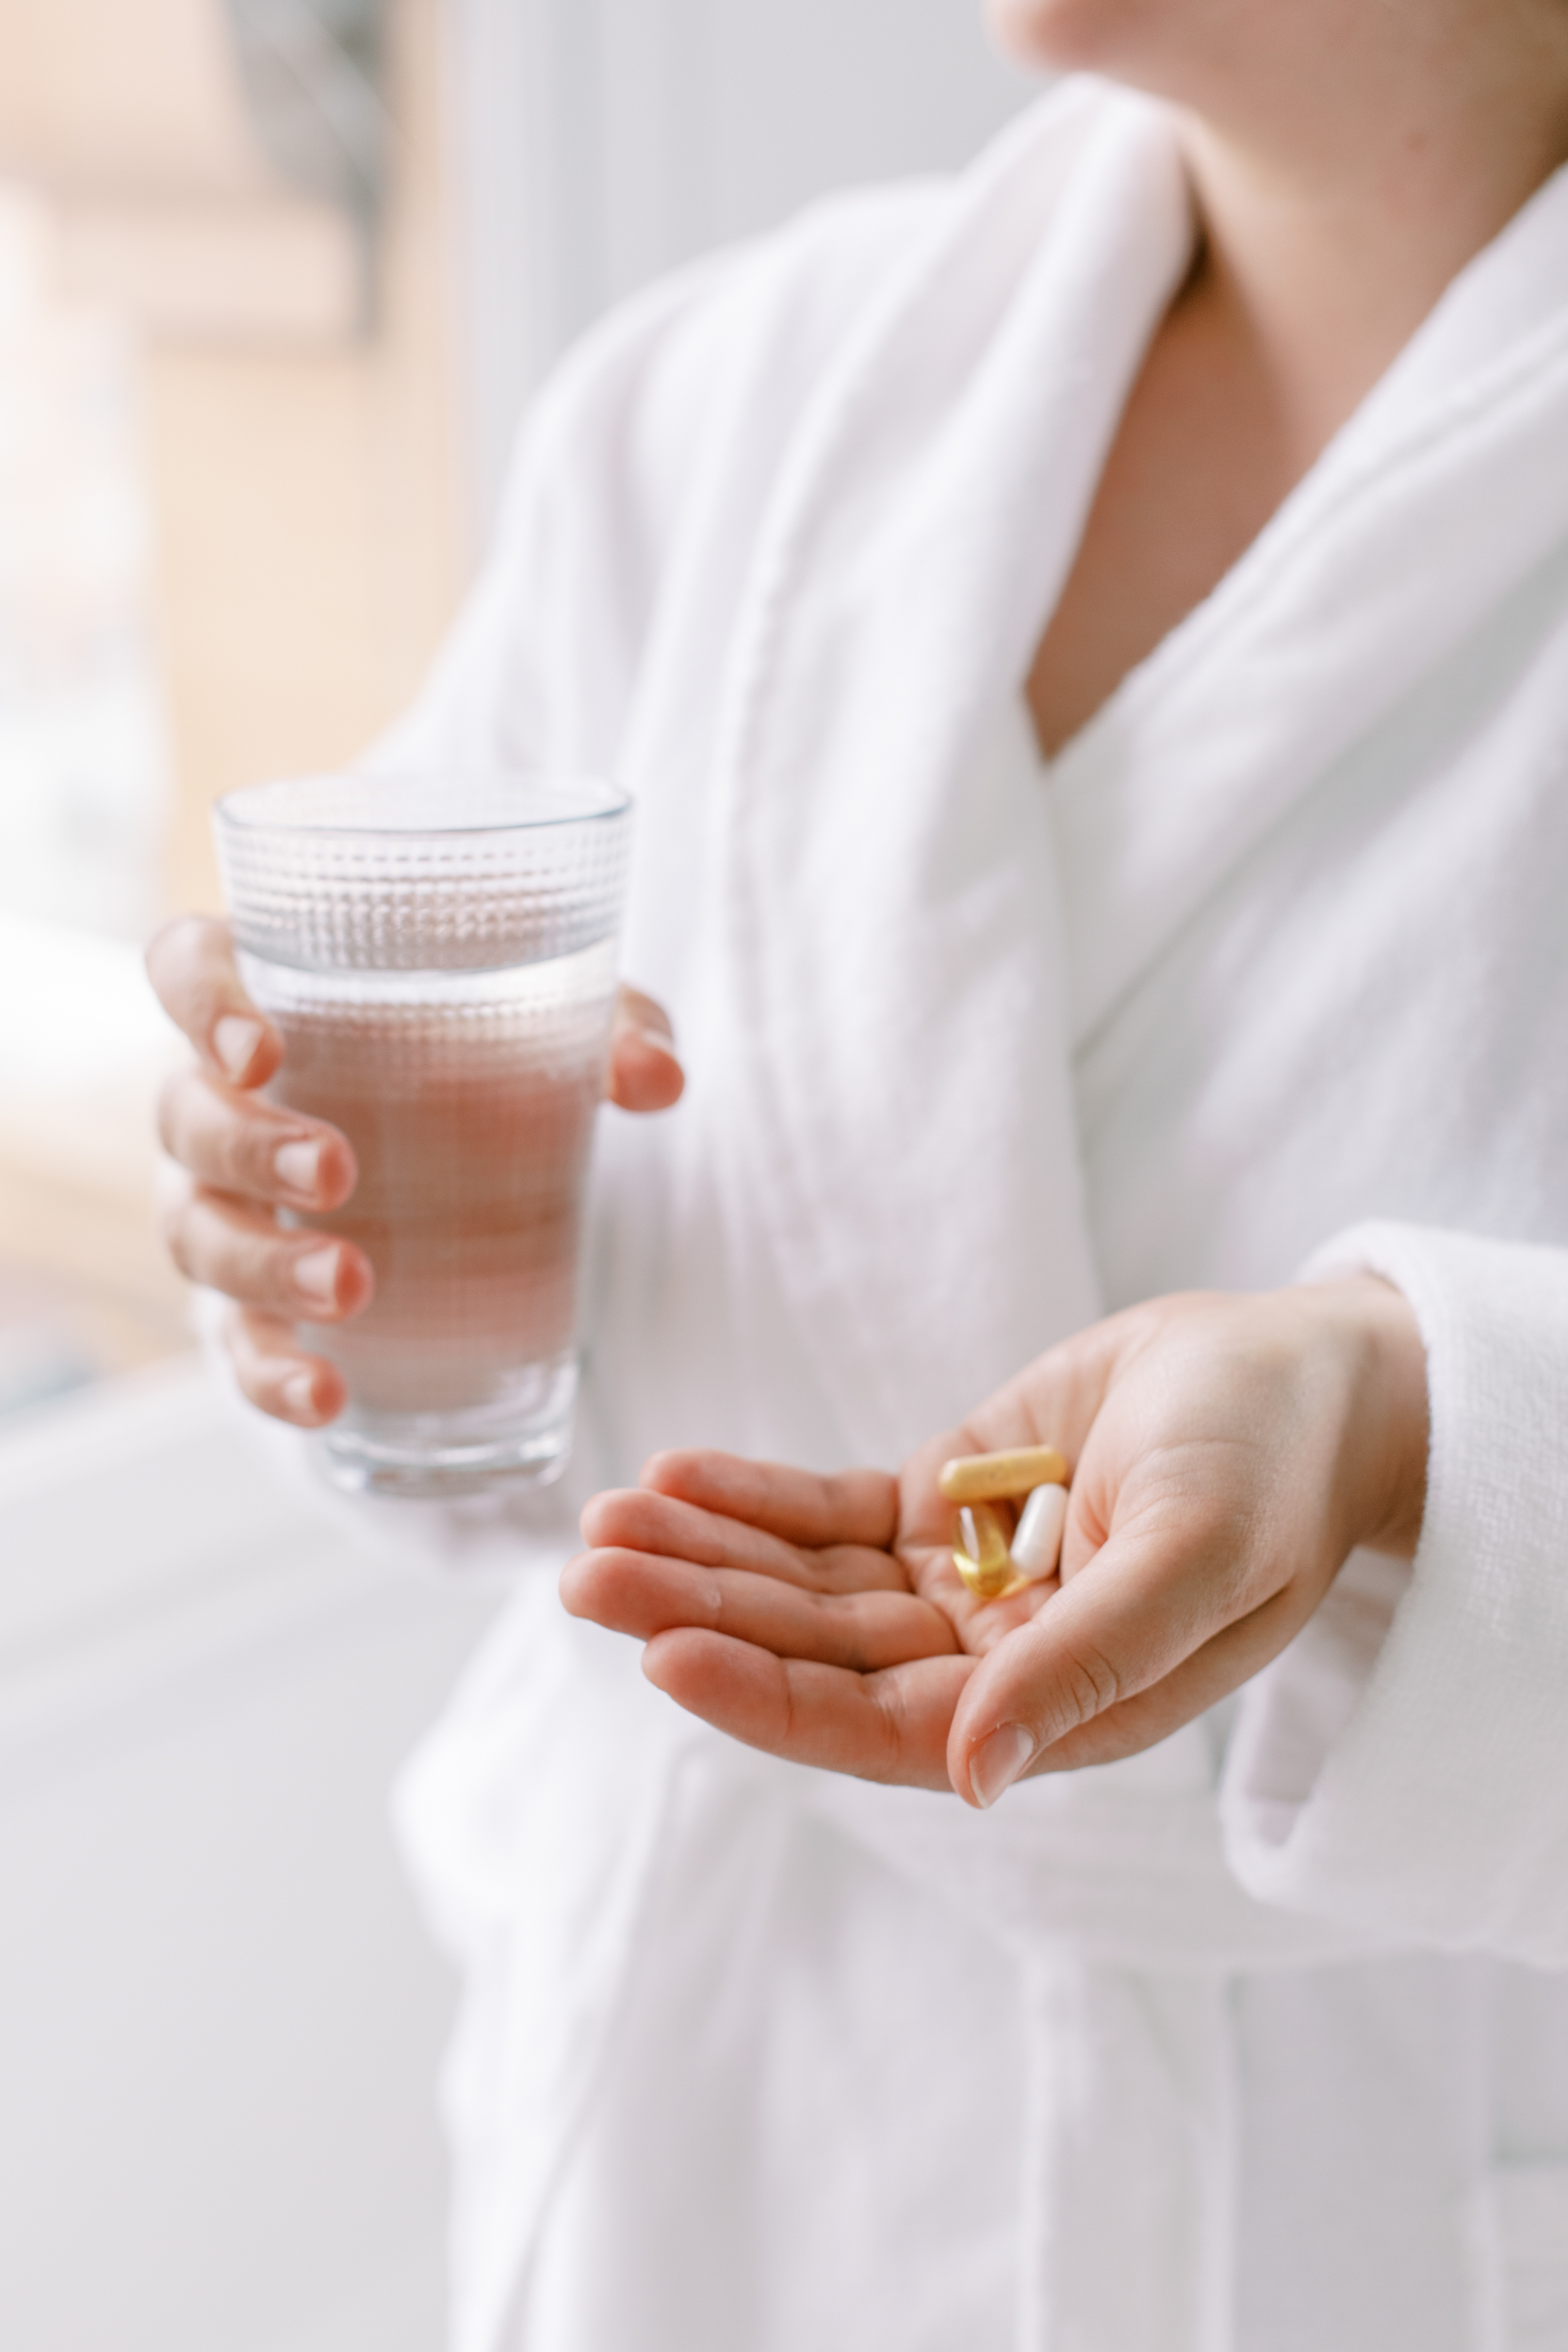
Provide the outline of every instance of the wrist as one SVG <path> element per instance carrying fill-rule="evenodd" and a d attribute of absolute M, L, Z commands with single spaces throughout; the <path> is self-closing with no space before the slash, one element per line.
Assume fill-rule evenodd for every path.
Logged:
<path fill-rule="evenodd" d="M 1363 1547 L 1407 1559 L 1415 1557 L 1425 1512 L 1430 1421 L 1425 1347 L 1415 1313 L 1402 1292 L 1376 1275 L 1363 1272 L 1312 1287 L 1321 1309 L 1330 1316 L 1347 1352 L 1348 1382 L 1342 1448 L 1347 1549 Z"/>

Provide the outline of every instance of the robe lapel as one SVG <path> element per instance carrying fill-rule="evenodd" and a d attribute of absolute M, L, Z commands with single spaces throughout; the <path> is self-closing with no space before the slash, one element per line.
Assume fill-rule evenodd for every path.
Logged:
<path fill-rule="evenodd" d="M 1094 1317 L 1099 1301 L 1079 1193 L 1055 843 L 1038 770 L 1009 746 L 1034 639 L 1071 561 L 1107 446 L 1153 327 L 1186 265 L 1192 236 L 1184 184 L 1168 128 L 1144 103 L 1077 86 L 1004 146 L 820 396 L 764 534 L 728 705 L 723 874 L 734 1003 L 732 1181 L 761 1201 L 782 1284 L 855 1450 L 887 1462 L 955 1418 L 1040 1349 Z"/>
<path fill-rule="evenodd" d="M 1389 374 L 1219 588 L 1130 678 L 1054 766 L 1054 796 L 1065 868 L 1075 1037 L 1083 1044 L 1233 869 L 1368 730 L 1428 678 L 1568 531 L 1568 172 L 1562 173 L 1460 278 Z"/>

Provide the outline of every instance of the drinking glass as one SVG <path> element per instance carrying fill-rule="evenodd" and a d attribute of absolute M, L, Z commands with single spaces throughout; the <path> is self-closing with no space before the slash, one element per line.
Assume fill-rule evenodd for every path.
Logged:
<path fill-rule="evenodd" d="M 360 1171 L 352 1198 L 337 1212 L 285 1220 L 353 1241 L 372 1262 L 376 1289 L 371 1306 L 342 1327 L 307 1327 L 301 1337 L 342 1370 L 350 1402 L 320 1438 L 335 1484 L 392 1495 L 437 1496 L 559 1475 L 572 1443 L 584 1197 L 596 1108 L 603 1093 L 616 985 L 616 947 L 630 846 L 630 801 L 602 782 L 509 776 L 403 778 L 339 775 L 247 787 L 217 803 L 216 836 L 243 982 L 283 1035 L 287 1054 L 268 1096 L 343 1131 Z"/>

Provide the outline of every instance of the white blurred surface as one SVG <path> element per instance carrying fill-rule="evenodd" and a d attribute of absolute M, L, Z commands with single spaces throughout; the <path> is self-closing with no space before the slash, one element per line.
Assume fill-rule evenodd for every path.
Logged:
<path fill-rule="evenodd" d="M 493 1601 L 416 1577 L 346 1543 L 335 1521 L 273 1477 L 205 1370 L 180 1366 L 93 1390 L 0 1435 L 0 1883 L 5 1887 L 0 1974 L 0 2345 L 14 2352 L 437 2352 L 441 2342 L 443 2171 L 434 2093 L 451 1990 L 425 1940 L 395 1856 L 385 1818 L 389 1779 L 475 1641 Z"/>
<path fill-rule="evenodd" d="M 122 322 L 108 312 L 62 299 L 56 283 L 57 236 L 51 215 L 37 198 L 0 182 L 0 906 L 136 935 L 152 917 L 168 778 L 149 619 L 152 521 L 139 435 L 137 353 Z"/>
<path fill-rule="evenodd" d="M 155 1001 L 139 944 L 16 913 L 0 911 L 0 1001 L 10 1010 L 0 1034 L 0 1118 L 15 1112 L 23 1101 L 57 1102 L 87 1090 L 109 1089 L 135 1104 L 149 1152 L 153 1139 L 146 1108 L 161 1077 L 185 1057 L 187 1048 Z"/>
<path fill-rule="evenodd" d="M 153 1191 L 157 1155 L 153 1108 L 163 1077 L 186 1056 L 182 1041 L 155 1003 L 138 947 L 125 940 L 0 909 L 0 1420 L 92 1379 L 190 1346 L 185 1295 L 163 1253 L 154 1227 Z"/>

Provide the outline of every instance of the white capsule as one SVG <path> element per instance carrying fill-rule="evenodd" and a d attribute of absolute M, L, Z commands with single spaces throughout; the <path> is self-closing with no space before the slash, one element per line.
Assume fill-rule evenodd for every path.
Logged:
<path fill-rule="evenodd" d="M 1057 1572 L 1068 1504 L 1068 1489 L 1058 1484 L 1037 1486 L 1028 1497 L 1010 1546 L 1011 1559 L 1018 1575 L 1032 1582 L 1047 1580 Z"/>

